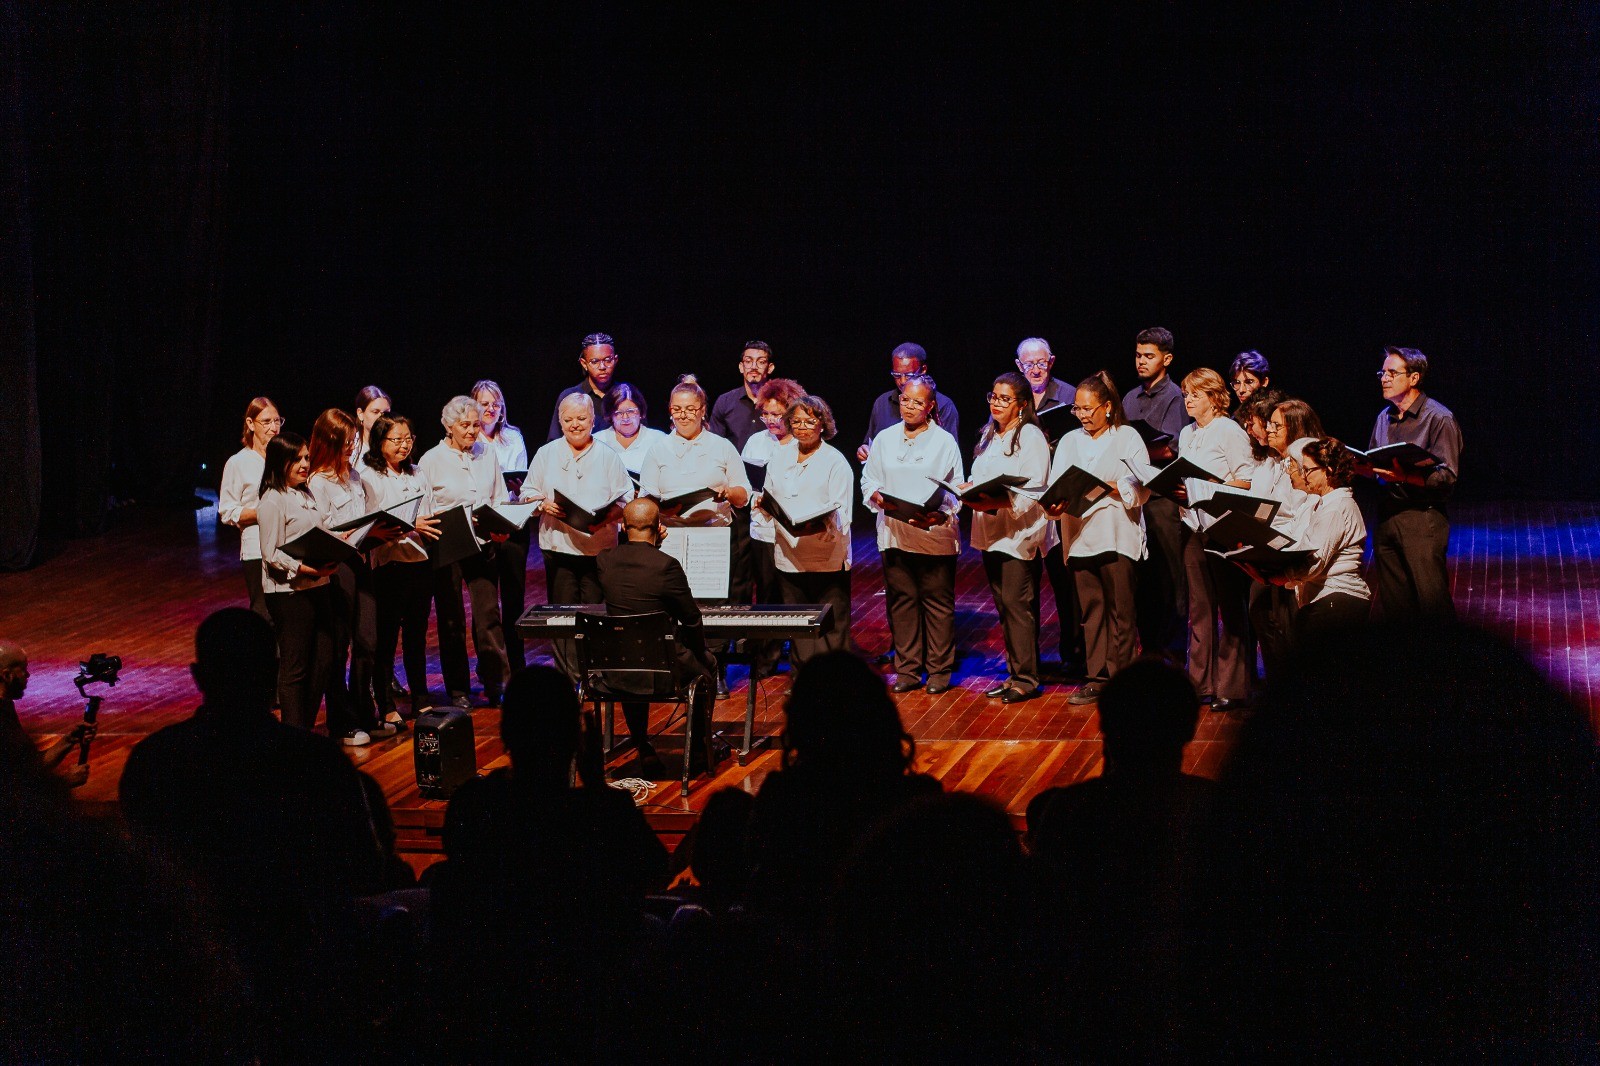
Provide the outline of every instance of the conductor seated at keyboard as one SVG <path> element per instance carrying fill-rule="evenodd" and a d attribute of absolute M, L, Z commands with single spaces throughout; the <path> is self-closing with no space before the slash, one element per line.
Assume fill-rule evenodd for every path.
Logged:
<path fill-rule="evenodd" d="M 641 497 L 628 502 L 623 512 L 624 540 L 597 556 L 599 579 L 608 613 L 619 616 L 664 611 L 678 622 L 680 666 L 686 679 L 700 673 L 706 680 L 698 689 L 694 728 L 697 750 L 692 753 L 692 768 L 697 772 L 710 769 L 710 711 L 715 689 L 716 660 L 706 648 L 700 608 L 693 598 L 686 575 L 678 561 L 658 548 L 668 534 L 654 500 Z M 648 703 L 622 703 L 629 732 L 639 754 L 638 769 L 640 776 L 664 777 L 663 767 L 648 739 Z"/>

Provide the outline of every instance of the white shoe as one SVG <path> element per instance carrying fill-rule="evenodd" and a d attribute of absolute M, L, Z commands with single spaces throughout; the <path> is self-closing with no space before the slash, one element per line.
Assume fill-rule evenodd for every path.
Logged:
<path fill-rule="evenodd" d="M 391 737 L 397 733 L 397 727 L 393 724 L 386 721 L 379 723 L 367 730 L 371 738 L 376 739 Z"/>
<path fill-rule="evenodd" d="M 371 742 L 371 737 L 366 731 L 358 729 L 347 733 L 342 737 L 342 743 L 346 746 L 351 746 L 356 747 L 369 745 Z"/>

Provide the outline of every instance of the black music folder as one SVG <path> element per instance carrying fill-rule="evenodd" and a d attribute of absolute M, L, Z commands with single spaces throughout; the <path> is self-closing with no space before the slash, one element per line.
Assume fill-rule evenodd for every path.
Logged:
<path fill-rule="evenodd" d="M 989 503 L 1008 504 L 1013 493 L 1023 494 L 1018 490 L 1027 483 L 1027 479 L 1019 475 L 1000 475 L 980 484 L 976 484 L 964 491 L 949 483 L 936 478 L 928 478 L 942 488 L 953 493 L 964 503 L 968 505 Z"/>
<path fill-rule="evenodd" d="M 945 492 L 944 488 L 936 488 L 932 495 L 924 502 L 916 503 L 894 496 L 880 489 L 879 493 L 883 502 L 883 514 L 904 522 L 923 521 L 930 521 L 940 514 Z"/>
<path fill-rule="evenodd" d="M 1364 452 L 1349 445 L 1344 446 L 1355 461 L 1358 473 L 1371 477 L 1377 469 L 1391 469 L 1398 467 L 1405 471 L 1429 471 L 1440 465 L 1440 458 L 1415 443 L 1401 441 L 1389 444 Z"/>
<path fill-rule="evenodd" d="M 717 497 L 717 491 L 708 487 L 680 494 L 669 498 L 651 497 L 657 500 L 662 517 L 681 517 L 686 513 L 694 510 L 707 501 L 714 501 Z"/>
<path fill-rule="evenodd" d="M 480 531 L 485 534 L 513 534 L 525 527 L 542 505 L 538 501 L 518 504 L 487 504 L 479 506 L 473 513 L 473 517 Z"/>
<path fill-rule="evenodd" d="M 1064 436 L 1080 427 L 1081 423 L 1074 413 L 1071 405 L 1065 403 L 1036 413 L 1038 424 L 1052 446 Z"/>
<path fill-rule="evenodd" d="M 1263 573 L 1283 573 L 1308 566 L 1315 556 L 1314 550 L 1295 547 L 1295 538 L 1243 511 L 1230 511 L 1203 531 L 1207 552 L 1236 563 L 1245 564 Z"/>
<path fill-rule="evenodd" d="M 767 466 L 754 464 L 747 461 L 743 464 L 753 491 L 759 492 L 764 488 Z"/>
<path fill-rule="evenodd" d="M 823 533 L 827 526 L 827 516 L 836 509 L 831 501 L 824 501 L 817 510 L 807 513 L 803 512 L 794 516 L 786 510 L 772 491 L 764 491 L 760 496 L 758 506 L 794 537 Z"/>
<path fill-rule="evenodd" d="M 360 529 L 365 526 L 380 527 L 384 526 L 396 528 L 405 533 L 413 532 L 422 496 L 419 495 L 388 508 L 376 510 L 358 518 L 328 527 L 331 532 L 342 533 Z"/>
<path fill-rule="evenodd" d="M 1129 419 L 1125 423 L 1140 434 L 1148 450 L 1155 451 L 1165 448 L 1171 448 L 1176 446 L 1175 437 L 1154 426 L 1144 419 Z"/>
<path fill-rule="evenodd" d="M 320 569 L 334 563 L 341 563 L 357 559 L 361 552 L 351 542 L 318 525 L 282 545 L 282 551 L 306 565 L 315 569 Z M 365 530 L 360 532 L 364 536 Z"/>
<path fill-rule="evenodd" d="M 502 471 L 502 478 L 509 493 L 514 496 L 519 495 L 528 473 L 527 469 L 511 471 Z"/>
<path fill-rule="evenodd" d="M 552 498 L 563 511 L 565 516 L 559 520 L 576 531 L 585 534 L 591 534 L 596 525 L 602 525 L 606 516 L 617 503 L 622 501 L 625 497 L 620 497 L 597 510 L 591 511 L 576 504 L 558 490 L 552 490 Z"/>
<path fill-rule="evenodd" d="M 1254 496 L 1242 491 L 1226 487 L 1218 487 L 1210 498 L 1202 500 L 1190 500 L 1190 507 L 1203 512 L 1219 520 L 1228 514 L 1242 512 L 1251 516 L 1258 521 L 1270 524 L 1277 516 L 1281 505 L 1279 501 Z"/>
<path fill-rule="evenodd" d="M 1049 508 L 1061 504 L 1066 504 L 1066 513 L 1080 519 L 1088 510 L 1111 492 L 1111 485 L 1078 466 L 1072 465 L 1044 492 L 1039 501 L 1042 506 Z"/>
<path fill-rule="evenodd" d="M 476 556 L 481 553 L 481 547 L 473 529 L 472 517 L 466 504 L 441 511 L 433 517 L 439 525 L 440 537 L 428 546 L 430 561 L 434 568 L 442 568 Z"/>
<path fill-rule="evenodd" d="M 1152 493 L 1166 497 L 1175 499 L 1175 492 L 1184 487 L 1184 481 L 1190 478 L 1217 483 L 1222 483 L 1224 479 L 1180 456 L 1167 466 L 1158 471 L 1145 485 Z M 1134 470 L 1135 475 L 1139 476 L 1139 471 Z"/>

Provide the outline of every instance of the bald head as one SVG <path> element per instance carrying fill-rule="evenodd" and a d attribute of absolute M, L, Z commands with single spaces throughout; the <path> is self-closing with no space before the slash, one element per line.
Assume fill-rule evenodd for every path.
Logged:
<path fill-rule="evenodd" d="M 28 657 L 26 652 L 18 643 L 0 639 L 0 695 L 13 700 L 19 698 L 24 694 L 29 677 Z"/>
<path fill-rule="evenodd" d="M 623 511 L 623 519 L 624 533 L 629 541 L 654 542 L 659 526 L 659 507 L 655 501 L 646 497 L 639 497 L 626 504 Z"/>

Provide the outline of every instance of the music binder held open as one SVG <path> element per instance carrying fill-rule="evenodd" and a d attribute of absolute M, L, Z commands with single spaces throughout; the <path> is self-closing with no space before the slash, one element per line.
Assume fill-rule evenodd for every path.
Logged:
<path fill-rule="evenodd" d="M 1295 538 L 1241 510 L 1227 512 L 1202 533 L 1206 543 L 1205 552 L 1265 573 L 1278 574 L 1300 569 L 1309 565 L 1316 554 L 1313 550 L 1296 547 Z"/>
<path fill-rule="evenodd" d="M 1037 412 L 1036 416 L 1039 427 L 1052 445 L 1069 433 L 1079 428 L 1081 423 L 1074 413 L 1071 404 L 1060 404 L 1045 410 Z"/>
<path fill-rule="evenodd" d="M 1150 492 L 1176 500 L 1176 492 L 1184 488 L 1185 481 L 1189 479 L 1218 483 L 1225 480 L 1181 456 L 1167 466 L 1159 470 L 1146 481 L 1143 473 L 1125 460 L 1125 464 Z"/>
<path fill-rule="evenodd" d="M 308 530 L 283 545 L 281 550 L 311 568 L 322 569 L 329 565 L 353 560 L 360 556 L 359 542 L 371 528 L 371 524 L 354 531 L 347 538 L 320 526 Z"/>
<path fill-rule="evenodd" d="M 369 526 L 376 528 L 386 526 L 408 533 L 414 530 L 422 496 L 418 495 L 393 506 L 377 510 L 348 521 L 328 527 L 329 531 L 336 533 L 343 533 Z M 363 529 L 363 540 L 367 531 Z"/>
<path fill-rule="evenodd" d="M 1191 495 L 1189 505 L 1192 509 L 1201 511 L 1219 520 L 1230 513 L 1239 512 L 1249 515 L 1258 521 L 1270 525 L 1278 515 L 1281 505 L 1280 501 L 1254 496 L 1242 491 L 1223 485 L 1218 485 L 1213 488 L 1210 496 L 1200 500 Z"/>
<path fill-rule="evenodd" d="M 767 490 L 760 495 L 758 507 L 769 515 L 790 534 L 796 537 L 821 533 L 826 529 L 828 516 L 836 509 L 832 501 L 823 501 L 801 511 L 799 501 L 791 501 L 791 506 L 796 507 L 796 513 L 786 509 L 773 491 Z"/>
<path fill-rule="evenodd" d="M 502 477 L 508 492 L 513 496 L 519 495 L 528 473 L 527 469 L 511 471 L 502 471 Z"/>
<path fill-rule="evenodd" d="M 1371 478 L 1378 470 L 1398 468 L 1402 470 L 1418 472 L 1430 471 L 1440 465 L 1440 458 L 1415 443 L 1401 441 L 1363 452 L 1349 445 L 1344 446 L 1355 461 L 1357 473 Z"/>
<path fill-rule="evenodd" d="M 618 503 L 623 502 L 624 496 L 612 501 L 597 510 L 590 510 L 580 506 L 558 490 L 552 490 L 552 499 L 562 509 L 564 516 L 559 521 L 580 533 L 591 534 L 596 526 L 604 524 L 606 517 Z"/>
<path fill-rule="evenodd" d="M 916 503 L 891 494 L 880 489 L 879 494 L 883 502 L 883 513 L 887 516 L 907 523 L 918 522 L 931 522 L 944 512 L 941 511 L 946 489 L 936 487 L 932 495 L 924 502 Z"/>
<path fill-rule="evenodd" d="M 486 504 L 480 506 L 472 513 L 480 534 L 514 534 L 526 526 L 541 506 L 539 502 L 514 504 Z"/>
<path fill-rule="evenodd" d="M 692 517 L 698 513 L 714 511 L 718 494 L 716 490 L 708 487 L 665 498 L 654 497 L 657 501 L 661 516 L 669 518 L 681 518 Z"/>
<path fill-rule="evenodd" d="M 1110 494 L 1112 486 L 1098 477 L 1076 465 L 1071 465 L 1039 498 L 1040 505 L 1048 509 L 1061 504 L 1066 504 L 1066 514 L 1079 519 L 1092 507 Z"/>
<path fill-rule="evenodd" d="M 463 504 L 442 511 L 433 516 L 439 528 L 439 537 L 427 546 L 430 562 L 434 568 L 442 568 L 479 555 L 482 549 L 474 530 L 469 505 Z"/>
<path fill-rule="evenodd" d="M 1027 483 L 1027 479 L 1019 475 L 1001 475 L 970 487 L 964 491 L 949 482 L 930 477 L 929 480 L 957 496 L 962 502 L 970 507 L 985 504 L 1009 504 L 1012 493 L 1027 496 L 1020 488 Z"/>

